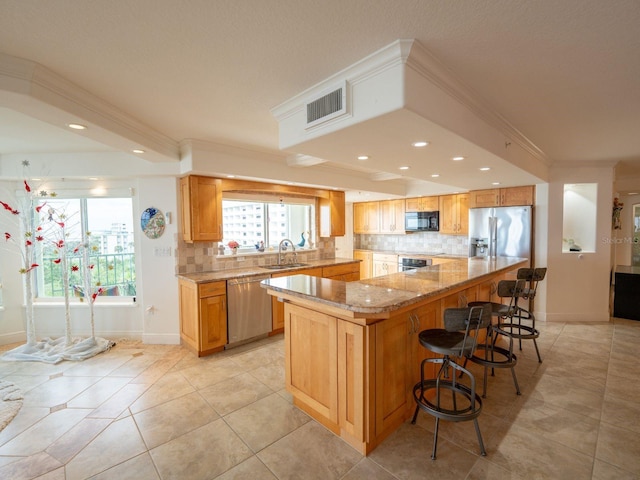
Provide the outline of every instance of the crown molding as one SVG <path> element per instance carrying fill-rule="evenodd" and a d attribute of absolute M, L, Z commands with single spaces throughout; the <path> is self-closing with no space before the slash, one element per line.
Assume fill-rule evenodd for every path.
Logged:
<path fill-rule="evenodd" d="M 14 98 L 9 107 L 19 110 L 23 107 L 33 110 L 33 100 L 48 107 L 62 111 L 74 116 L 80 121 L 84 121 L 101 130 L 87 131 L 82 134 L 90 137 L 94 134 L 99 136 L 96 140 L 105 143 L 105 139 L 115 142 L 114 147 L 127 151 L 130 146 L 138 147 L 157 154 L 155 160 L 162 161 L 179 161 L 179 147 L 178 142 L 151 128 L 102 99 L 38 63 L 28 60 L 0 53 L 0 93 L 11 93 L 26 97 L 28 107 Z M 145 158 L 154 159 L 151 154 Z"/>
<path fill-rule="evenodd" d="M 476 92 L 464 82 L 442 62 L 423 46 L 415 40 L 412 45 L 411 51 L 406 61 L 407 67 L 410 68 L 463 105 L 481 119 L 504 134 L 507 139 L 516 143 L 528 153 L 548 166 L 552 163 L 541 149 L 537 146 L 503 116 L 497 112 Z"/>

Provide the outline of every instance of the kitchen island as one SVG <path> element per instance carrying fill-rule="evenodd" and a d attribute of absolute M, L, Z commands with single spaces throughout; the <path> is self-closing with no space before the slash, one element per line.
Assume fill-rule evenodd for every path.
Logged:
<path fill-rule="evenodd" d="M 505 258 L 479 259 L 475 258 L 454 261 L 438 265 L 355 282 L 345 282 L 303 275 L 295 275 L 262 281 L 269 293 L 285 303 L 285 366 L 286 388 L 293 396 L 296 405 L 366 455 L 411 416 L 415 407 L 411 387 L 420 380 L 420 361 L 431 354 L 419 345 L 418 334 L 424 329 L 442 327 L 442 310 L 452 307 L 466 306 L 467 302 L 486 299 L 495 301 L 496 283 L 527 263 L 524 258 Z"/>

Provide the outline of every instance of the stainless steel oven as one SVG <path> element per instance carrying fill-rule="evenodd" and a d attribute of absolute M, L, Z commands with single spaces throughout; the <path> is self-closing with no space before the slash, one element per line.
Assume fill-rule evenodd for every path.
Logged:
<path fill-rule="evenodd" d="M 414 258 L 402 256 L 398 256 L 398 271 L 401 272 L 413 269 L 420 268 L 432 265 L 432 259 L 428 258 Z"/>

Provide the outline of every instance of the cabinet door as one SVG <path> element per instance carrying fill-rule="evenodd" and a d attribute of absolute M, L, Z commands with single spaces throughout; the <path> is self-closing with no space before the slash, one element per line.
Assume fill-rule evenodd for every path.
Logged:
<path fill-rule="evenodd" d="M 397 265 L 398 259 L 397 255 L 382 254 L 378 254 L 374 253 L 372 257 L 373 265 L 373 277 L 388 275 L 392 273 L 395 273 L 399 270 Z"/>
<path fill-rule="evenodd" d="M 293 394 L 320 414 L 334 423 L 338 424 L 337 327 L 337 318 L 288 303 L 285 306 L 285 356 L 289 360 L 285 362 L 285 380 L 287 389 Z"/>
<path fill-rule="evenodd" d="M 500 205 L 500 189 L 488 189 L 486 190 L 482 190 L 474 191 L 470 192 L 470 200 L 469 204 L 470 208 L 475 208 L 494 207 Z"/>
<path fill-rule="evenodd" d="M 461 235 L 468 235 L 469 208 L 469 194 L 456 194 L 457 209 L 458 221 L 458 226 L 456 234 Z"/>
<path fill-rule="evenodd" d="M 379 233 L 393 233 L 400 234 L 404 233 L 405 200 L 400 199 L 400 200 L 379 201 L 379 218 L 380 220 Z"/>
<path fill-rule="evenodd" d="M 346 321 L 338 320 L 338 357 L 338 400 L 339 426 L 361 442 L 365 440 L 365 363 L 365 327 Z"/>
<path fill-rule="evenodd" d="M 505 188 L 500 190 L 501 198 L 501 206 L 520 206 L 533 205 L 534 201 L 534 186 L 524 186 L 522 187 L 517 187 Z"/>
<path fill-rule="evenodd" d="M 442 328 L 441 306 L 439 299 L 426 305 L 419 307 L 411 312 L 414 324 L 414 331 L 415 333 L 410 341 L 412 358 L 409 366 L 411 374 L 411 385 L 413 386 L 420 381 L 420 373 L 421 363 L 423 359 L 436 357 L 437 355 L 422 346 L 419 341 L 418 336 L 421 331 L 429 329 Z M 425 378 L 434 378 L 436 373 L 436 366 L 433 364 L 425 364 Z M 411 397 L 410 401 L 413 401 L 412 390 L 410 393 Z"/>
<path fill-rule="evenodd" d="M 439 196 L 430 196 L 428 197 L 422 197 L 410 198 L 406 199 L 405 204 L 405 211 L 408 212 L 433 211 L 439 210 Z"/>
<path fill-rule="evenodd" d="M 320 235 L 323 237 L 345 236 L 345 192 L 341 191 L 329 191 L 329 198 L 321 198 L 319 203 L 320 205 Z"/>
<path fill-rule="evenodd" d="M 360 279 L 364 279 L 371 278 L 373 274 L 372 252 L 368 252 L 359 250 L 354 250 L 353 254 L 353 258 L 361 260 L 360 265 Z"/>
<path fill-rule="evenodd" d="M 362 203 L 353 203 L 354 211 L 354 233 L 379 233 L 379 202 L 362 202 Z"/>
<path fill-rule="evenodd" d="M 407 413 L 414 405 L 411 399 L 412 377 L 410 364 L 411 358 L 411 339 L 416 339 L 412 332 L 412 325 L 409 315 L 405 313 L 380 322 L 375 324 L 375 435 L 380 435 L 389 430 L 393 429 L 406 418 Z"/>
<path fill-rule="evenodd" d="M 442 234 L 456 234 L 458 219 L 456 201 L 456 195 L 443 195 L 439 197 L 439 232 Z"/>
<path fill-rule="evenodd" d="M 180 184 L 181 189 L 183 238 L 185 242 L 204 241 L 222 241 L 222 204 L 221 183 L 220 179 L 198 176 L 189 176 L 181 179 Z"/>
<path fill-rule="evenodd" d="M 227 341 L 226 295 L 220 295 L 216 296 L 201 298 L 200 303 L 201 328 L 200 351 L 206 353 L 214 349 L 223 348 Z"/>
<path fill-rule="evenodd" d="M 469 194 L 459 194 L 455 195 L 448 195 L 440 196 L 440 234 L 464 235 L 468 234 L 468 221 L 469 199 Z"/>
<path fill-rule="evenodd" d="M 200 342 L 199 337 L 200 333 L 199 318 L 199 306 L 198 289 L 195 283 L 179 280 L 179 301 L 180 323 L 180 331 L 181 341 L 194 351 L 198 352 Z"/>

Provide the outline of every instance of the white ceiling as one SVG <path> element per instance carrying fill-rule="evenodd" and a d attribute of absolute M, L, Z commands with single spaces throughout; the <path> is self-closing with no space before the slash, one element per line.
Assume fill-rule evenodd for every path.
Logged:
<path fill-rule="evenodd" d="M 0 0 L 0 52 L 41 64 L 178 145 L 186 139 L 238 146 L 281 155 L 286 166 L 286 156 L 304 152 L 278 150 L 278 125 L 271 109 L 397 39 L 415 39 L 432 53 L 488 105 L 541 150 L 548 164 L 571 162 L 618 162 L 617 173 L 640 178 L 640 35 L 640 1 L 569 0 L 541 2 L 506 0 L 463 1 L 357 0 L 279 0 L 275 1 L 253 0 L 138 0 L 131 2 L 68 0 Z M 50 116 L 38 116 L 31 104 L 26 114 L 0 98 L 0 156 L 78 152 L 113 152 L 123 149 L 105 137 L 98 143 L 53 124 Z M 346 153 L 369 138 L 391 138 L 389 125 L 379 125 L 340 141 L 344 151 L 334 146 L 328 163 L 306 169 L 309 182 L 325 173 L 370 178 L 371 173 L 398 173 L 401 155 L 385 151 L 384 164 L 352 164 L 343 158 Z M 399 181 L 421 181 L 435 193 L 452 189 L 482 188 L 476 169 L 463 171 L 447 159 L 458 151 L 445 152 L 447 132 L 427 131 L 434 157 L 440 158 L 437 172 L 424 169 Z M 531 177 L 505 162 L 496 162 L 492 173 L 505 184 L 530 183 Z M 485 161 L 482 150 L 460 143 L 468 153 L 467 167 Z M 370 182 L 372 191 L 386 182 Z"/>

